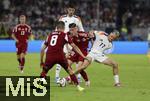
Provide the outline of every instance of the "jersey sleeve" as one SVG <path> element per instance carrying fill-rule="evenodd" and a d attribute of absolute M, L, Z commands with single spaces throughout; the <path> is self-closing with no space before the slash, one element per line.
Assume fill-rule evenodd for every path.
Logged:
<path fill-rule="evenodd" d="M 70 43 L 69 44 L 73 43 L 72 39 L 67 35 L 69 34 L 65 34 L 65 39 L 66 43 Z"/>
<path fill-rule="evenodd" d="M 84 31 L 84 30 L 81 19 L 79 18 L 81 17 L 77 17 L 77 23 L 79 30 L 80 31 Z"/>
<path fill-rule="evenodd" d="M 15 26 L 12 31 L 12 34 L 16 34 L 17 32 L 17 26 Z"/>

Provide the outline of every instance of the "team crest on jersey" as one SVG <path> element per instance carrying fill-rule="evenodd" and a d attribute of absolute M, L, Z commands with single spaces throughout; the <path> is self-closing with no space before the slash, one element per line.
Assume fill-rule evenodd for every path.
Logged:
<path fill-rule="evenodd" d="M 18 28 L 19 32 L 21 29 L 22 28 Z"/>
<path fill-rule="evenodd" d="M 25 32 L 26 31 L 29 29 L 25 28 Z"/>

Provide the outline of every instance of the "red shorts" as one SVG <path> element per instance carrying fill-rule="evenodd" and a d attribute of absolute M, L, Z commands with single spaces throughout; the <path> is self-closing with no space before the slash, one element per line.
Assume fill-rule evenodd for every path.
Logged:
<path fill-rule="evenodd" d="M 66 71 L 68 68 L 68 63 L 66 58 L 64 54 L 65 53 L 60 53 L 62 54 L 59 53 L 57 54 L 46 54 L 45 65 L 48 69 L 50 69 L 56 64 L 60 64 Z"/>
<path fill-rule="evenodd" d="M 17 55 L 20 55 L 22 53 L 26 54 L 28 45 L 27 43 L 16 43 L 16 49 Z"/>
<path fill-rule="evenodd" d="M 82 61 L 83 63 L 84 59 L 84 58 L 77 53 L 75 52 L 76 53 L 70 56 L 72 57 L 69 58 L 67 58 L 73 62 L 77 62 Z M 82 51 L 82 53 L 86 56 L 87 55 L 87 51 Z"/>

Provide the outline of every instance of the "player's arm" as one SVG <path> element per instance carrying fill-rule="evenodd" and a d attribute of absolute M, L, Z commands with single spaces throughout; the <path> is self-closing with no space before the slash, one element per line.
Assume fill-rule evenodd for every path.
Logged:
<path fill-rule="evenodd" d="M 29 25 L 28 27 L 29 39 L 32 40 L 34 39 L 31 29 L 31 27 Z"/>
<path fill-rule="evenodd" d="M 43 66 L 44 62 L 43 63 L 45 51 L 45 49 L 48 47 L 44 44 L 42 47 L 40 54 L 40 65 Z"/>
<path fill-rule="evenodd" d="M 69 44 L 74 48 L 74 50 L 84 58 L 85 58 L 85 57 L 79 48 L 73 43 Z"/>
<path fill-rule="evenodd" d="M 44 61 L 42 60 L 44 60 L 45 50 L 47 48 L 48 44 L 48 36 L 44 43 L 41 49 L 40 56 L 40 66 L 42 67 L 44 65 Z"/>
<path fill-rule="evenodd" d="M 11 35 L 14 40 L 18 43 L 20 41 L 16 38 L 15 34 L 13 34 Z"/>
<path fill-rule="evenodd" d="M 79 30 L 80 31 L 84 31 L 83 25 L 80 17 L 78 17 L 78 21 L 77 22 Z"/>

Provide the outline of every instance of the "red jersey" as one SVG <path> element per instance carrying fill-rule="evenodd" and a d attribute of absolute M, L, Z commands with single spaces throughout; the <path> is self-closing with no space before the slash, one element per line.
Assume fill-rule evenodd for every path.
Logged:
<path fill-rule="evenodd" d="M 31 27 L 29 25 L 25 24 L 20 24 L 16 25 L 12 32 L 13 35 L 14 33 L 17 39 L 18 39 L 19 43 L 26 43 L 28 39 L 31 34 Z"/>
<path fill-rule="evenodd" d="M 72 42 L 71 38 L 70 37 L 69 38 L 67 34 L 59 31 L 55 31 L 51 33 L 50 34 L 47 38 L 44 44 L 48 47 L 47 52 L 47 54 L 57 54 L 60 55 L 58 54 L 63 53 L 63 48 L 66 43 L 67 43 L 71 44 Z"/>
<path fill-rule="evenodd" d="M 80 31 L 78 31 L 78 36 L 72 36 L 73 43 L 78 46 L 81 51 L 83 52 L 87 51 L 89 38 L 88 35 L 88 33 Z"/>

